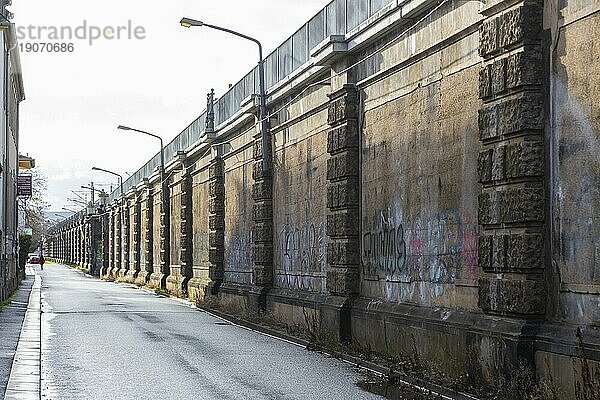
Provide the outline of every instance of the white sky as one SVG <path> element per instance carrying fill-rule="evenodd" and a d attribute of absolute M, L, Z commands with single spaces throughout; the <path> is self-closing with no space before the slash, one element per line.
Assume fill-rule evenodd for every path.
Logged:
<path fill-rule="evenodd" d="M 147 136 L 116 130 L 119 123 L 160 134 L 166 144 L 199 115 L 206 106 L 206 93 L 213 87 L 219 97 L 229 85 L 235 83 L 257 63 L 257 50 L 255 44 L 217 31 L 201 28 L 183 29 L 178 22 L 184 16 L 227 27 L 251 35 L 262 41 L 266 56 L 331 0 L 171 0 L 167 1 L 149 0 L 14 0 L 10 9 L 15 15 L 13 21 L 18 26 L 81 26 L 83 21 L 100 27 L 126 25 L 130 19 L 134 26 L 143 26 L 146 31 L 146 40 L 98 40 L 91 46 L 84 40 L 73 40 L 75 51 L 71 53 L 21 53 L 26 99 L 20 106 L 20 152 L 34 157 L 38 168 L 48 177 L 48 198 L 52 210 L 59 210 L 68 203 L 65 198 L 75 196 L 70 192 L 92 182 L 100 183 L 117 182 L 108 175 L 90 170 L 94 165 L 123 174 L 136 172 L 158 149 L 158 141 Z M 27 39 L 19 43 L 35 42 Z"/>

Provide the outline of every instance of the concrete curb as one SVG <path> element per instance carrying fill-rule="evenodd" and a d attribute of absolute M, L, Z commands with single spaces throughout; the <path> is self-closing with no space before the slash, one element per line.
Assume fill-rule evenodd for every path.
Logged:
<path fill-rule="evenodd" d="M 11 370 L 11 372 L 4 399 L 9 400 L 17 399 L 24 400 L 35 399 L 40 400 L 41 376 L 41 280 L 40 275 L 36 274 L 32 289 L 29 297 L 29 301 Z"/>

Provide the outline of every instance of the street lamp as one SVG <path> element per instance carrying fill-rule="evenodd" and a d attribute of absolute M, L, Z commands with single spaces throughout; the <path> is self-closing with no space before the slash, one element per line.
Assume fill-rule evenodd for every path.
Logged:
<path fill-rule="evenodd" d="M 206 27 L 232 34 L 234 35 L 251 41 L 258 45 L 259 53 L 259 85 L 260 97 L 259 116 L 261 124 L 262 161 L 263 167 L 263 171 L 267 172 L 269 169 L 267 154 L 267 121 L 266 102 L 264 66 L 262 50 L 262 46 L 259 40 L 241 33 L 225 28 L 205 23 L 204 22 L 188 18 L 182 18 L 180 22 L 181 26 L 188 28 L 193 27 Z"/>
<path fill-rule="evenodd" d="M 141 130 L 122 125 L 118 125 L 117 129 L 127 131 L 131 131 L 141 133 L 156 138 L 160 140 L 160 157 L 161 165 L 160 170 L 161 192 L 162 207 L 164 216 L 165 230 L 164 228 L 165 247 L 170 243 L 170 208 L 168 194 L 168 186 L 166 183 L 165 174 L 164 151 L 163 139 L 159 136 L 146 131 Z M 170 265 L 170 255 L 168 249 L 165 249 L 164 256 L 163 274 L 166 276 L 170 272 L 166 270 Z"/>
<path fill-rule="evenodd" d="M 120 211 L 121 217 L 120 215 L 121 221 L 121 227 L 124 222 L 125 215 L 124 204 L 125 200 L 123 196 L 124 196 L 123 189 L 123 179 L 122 175 L 119 174 L 112 171 L 97 167 L 92 167 L 92 170 L 105 172 L 106 173 L 116 176 L 119 178 L 120 190 L 120 195 L 122 206 Z M 122 228 L 121 230 L 120 241 L 123 242 L 124 234 L 124 232 Z"/>
<path fill-rule="evenodd" d="M 161 168 L 161 185 L 164 185 L 164 174 L 165 170 L 164 165 L 164 147 L 162 138 L 160 136 L 144 131 L 136 129 L 121 125 L 119 125 L 117 129 L 122 130 L 128 131 L 132 131 L 145 134 L 151 136 L 160 140 L 160 146 Z"/>
<path fill-rule="evenodd" d="M 120 190 L 121 197 L 123 197 L 123 179 L 122 175 L 119 174 L 112 171 L 107 170 L 102 168 L 96 167 L 92 167 L 92 170 L 105 172 L 106 173 L 111 174 L 118 177 L 119 178 Z"/>

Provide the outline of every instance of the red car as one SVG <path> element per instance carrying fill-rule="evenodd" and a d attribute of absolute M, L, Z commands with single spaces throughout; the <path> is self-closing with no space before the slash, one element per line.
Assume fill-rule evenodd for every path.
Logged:
<path fill-rule="evenodd" d="M 34 253 L 30 253 L 28 259 L 27 264 L 40 264 L 40 257 L 36 254 Z"/>

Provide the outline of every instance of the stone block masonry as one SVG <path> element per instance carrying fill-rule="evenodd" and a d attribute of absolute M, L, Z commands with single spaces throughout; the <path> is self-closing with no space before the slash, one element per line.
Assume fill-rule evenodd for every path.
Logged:
<path fill-rule="evenodd" d="M 480 96 L 484 102 L 479 114 L 479 136 L 481 143 L 478 171 L 482 189 L 479 198 L 479 265 L 486 274 L 479 282 L 479 304 L 482 310 L 489 313 L 531 318 L 543 316 L 545 311 L 544 256 L 545 211 L 547 207 L 544 183 L 545 160 L 544 155 L 544 114 L 542 46 L 542 18 L 543 10 L 541 2 L 520 2 L 511 7 L 488 16 L 480 28 L 480 54 L 484 60 L 480 75 Z"/>

